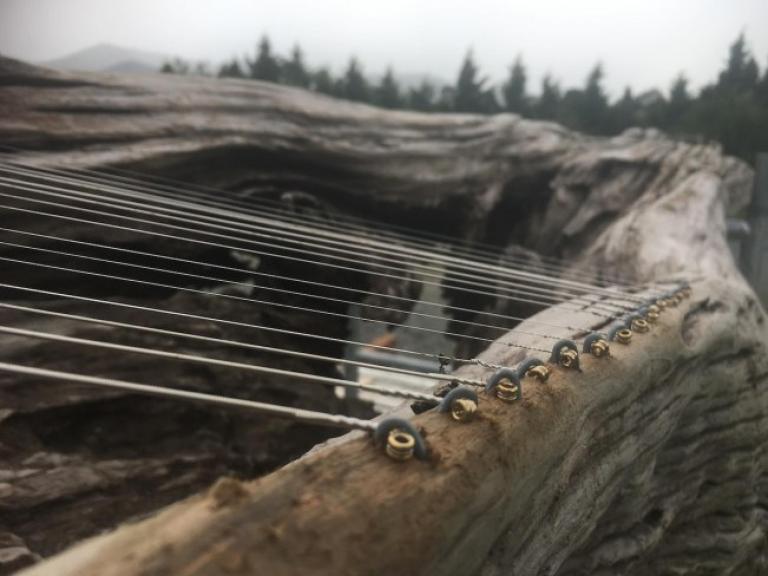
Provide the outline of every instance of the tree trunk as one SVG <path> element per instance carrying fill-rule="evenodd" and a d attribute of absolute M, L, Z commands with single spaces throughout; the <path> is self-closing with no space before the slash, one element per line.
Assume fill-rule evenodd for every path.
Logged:
<path fill-rule="evenodd" d="M 619 276 L 632 282 L 674 277 L 692 279 L 693 297 L 665 313 L 649 334 L 637 334 L 627 347 L 613 343 L 611 358 L 584 358 L 581 373 L 556 370 L 546 384 L 525 382 L 523 401 L 511 406 L 481 394 L 478 419 L 463 425 L 431 412 L 414 417 L 432 449 L 428 462 L 393 463 L 362 432 L 345 435 L 268 475 L 252 481 L 221 480 L 206 493 L 179 502 L 152 517 L 85 542 L 31 570 L 29 574 L 473 574 L 756 574 L 768 570 L 768 482 L 765 451 L 768 406 L 765 314 L 734 265 L 725 240 L 725 216 L 742 210 L 750 197 L 751 170 L 712 147 L 676 142 L 657 132 L 633 130 L 613 139 L 582 137 L 553 124 L 523 120 L 515 116 L 429 115 L 384 111 L 258 82 L 155 76 L 129 78 L 61 75 L 0 61 L 0 136 L 4 143 L 44 152 L 17 154 L 18 160 L 43 166 L 128 168 L 240 192 L 244 198 L 262 195 L 291 202 L 306 193 L 328 219 L 338 210 L 499 245 L 516 245 L 572 261 L 575 269 L 594 264 L 597 276 Z M 171 446 L 155 459 L 136 459 L 147 438 L 127 438 L 121 460 L 54 443 L 51 431 L 61 425 L 60 404 L 44 383 L 0 379 L 5 418 L 0 417 L 0 442 L 8 444 L 9 427 L 18 434 L 9 452 L 8 479 L 0 482 L 0 507 L 12 511 L 9 531 L 23 537 L 33 554 L 31 511 L 70 505 L 69 520 L 81 509 L 105 511 L 96 500 L 112 489 L 113 523 L 197 490 L 218 473 L 245 473 L 221 454 L 223 430 L 212 425 L 214 449 L 199 452 L 192 480 L 142 509 L 140 490 L 169 485 L 169 453 L 191 453 L 195 443 L 183 438 L 184 418 L 170 428 Z M 81 409 L 89 425 L 97 418 L 113 426 L 116 403 L 141 401 L 80 390 L 68 403 L 66 417 Z M 551 341 L 522 335 L 541 326 L 522 323 L 482 353 L 482 360 L 512 366 L 522 358 L 504 341 L 551 347 Z M 573 326 L 603 327 L 589 311 L 561 304 L 538 312 L 534 320 Z M 467 304 L 466 296 L 445 291 L 450 302 L 459 306 L 525 314 L 493 299 Z M 51 494 L 51 474 L 71 478 L 72 469 L 87 471 L 63 494 Z M 162 301 L 172 307 L 179 294 L 109 294 L 114 298 Z M 160 423 L 174 408 L 154 401 L 134 406 L 137 419 L 152 404 Z M 150 368 L 105 362 L 98 365 L 112 376 Z M 36 359 L 43 351 L 7 347 L 2 357 Z M 248 453 L 248 422 L 227 422 Z M 214 373 L 199 387 L 238 386 Z M 33 231 L 49 230 L 47 221 L 31 217 L 24 224 Z M 189 387 L 184 374 L 161 374 L 160 378 Z M 39 449 L 38 463 L 23 447 L 30 437 Z M 457 372 L 485 378 L 489 371 L 470 366 Z M 71 226 L 65 233 L 76 238 L 87 232 Z M 136 469 L 141 481 L 115 472 Z M 108 241 L 136 245 L 132 236 Z M 217 417 L 202 408 L 195 418 Z M 69 443 L 83 438 L 70 430 Z M 328 328 L 345 333 L 342 323 Z"/>

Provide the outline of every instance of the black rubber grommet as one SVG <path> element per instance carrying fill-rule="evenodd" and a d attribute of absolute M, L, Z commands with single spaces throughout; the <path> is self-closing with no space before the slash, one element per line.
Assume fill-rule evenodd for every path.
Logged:
<path fill-rule="evenodd" d="M 582 353 L 591 353 L 591 347 L 594 342 L 598 340 L 602 339 L 607 341 L 610 340 L 608 336 L 602 333 L 594 332 L 585 337 L 583 344 Z"/>
<path fill-rule="evenodd" d="M 459 386 L 450 391 L 441 401 L 438 407 L 438 411 L 442 413 L 450 412 L 452 403 L 456 400 L 462 398 L 471 400 L 477 403 L 478 401 L 478 396 L 475 390 L 465 386 Z"/>
<path fill-rule="evenodd" d="M 574 341 L 568 339 L 564 339 L 559 341 L 553 346 L 550 358 L 550 362 L 556 365 L 559 365 L 560 359 L 560 354 L 564 347 L 565 348 L 570 349 L 576 352 L 577 356 L 575 362 L 574 369 L 580 370 L 579 364 L 578 347 Z"/>
<path fill-rule="evenodd" d="M 537 358 L 529 358 L 519 365 L 517 369 L 517 376 L 520 381 L 525 377 L 526 372 L 531 368 L 540 365 L 544 365 L 544 362 Z"/>
<path fill-rule="evenodd" d="M 427 459 L 428 451 L 424 440 L 421 434 L 411 422 L 402 418 L 392 417 L 379 422 L 373 434 L 375 445 L 382 445 L 386 443 L 389 433 L 394 429 L 399 429 L 409 433 L 414 437 L 415 444 L 414 447 L 414 456 L 421 460 Z"/>
<path fill-rule="evenodd" d="M 520 396 L 522 396 L 522 386 L 516 370 L 509 368 L 504 368 L 498 370 L 488 378 L 485 388 L 485 391 L 492 394 L 500 381 L 504 379 L 507 379 L 513 382 L 518 388 L 520 392 Z"/>

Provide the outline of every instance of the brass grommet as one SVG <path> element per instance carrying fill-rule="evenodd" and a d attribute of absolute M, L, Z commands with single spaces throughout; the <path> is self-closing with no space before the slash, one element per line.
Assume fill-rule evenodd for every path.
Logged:
<path fill-rule="evenodd" d="M 460 422 L 466 422 L 472 419 L 477 409 L 477 403 L 470 399 L 466 398 L 458 398 L 451 403 L 450 412 L 453 419 Z"/>
<path fill-rule="evenodd" d="M 520 398 L 520 391 L 519 386 L 507 378 L 503 378 L 496 386 L 495 391 L 496 396 L 501 400 L 509 403 L 516 401 Z"/>
<path fill-rule="evenodd" d="M 661 308 L 657 305 L 653 304 L 648 307 L 648 312 L 650 313 L 654 313 L 657 315 L 661 312 Z"/>
<path fill-rule="evenodd" d="M 616 341 L 622 344 L 629 344 L 631 340 L 632 336 L 632 332 L 629 328 L 624 328 L 617 332 L 615 337 Z"/>
<path fill-rule="evenodd" d="M 608 342 L 604 339 L 600 338 L 591 343 L 590 348 L 590 352 L 593 356 L 598 357 L 602 357 L 608 355 L 610 350 Z"/>
<path fill-rule="evenodd" d="M 648 323 L 645 319 L 636 319 L 632 321 L 632 331 L 640 333 L 645 333 L 649 331 L 650 327 Z"/>
<path fill-rule="evenodd" d="M 664 310 L 667 306 L 667 303 L 665 299 L 660 299 L 656 301 L 656 305 L 660 310 Z"/>
<path fill-rule="evenodd" d="M 528 369 L 525 374 L 526 377 L 532 377 L 544 382 L 548 379 L 550 372 L 549 368 L 548 368 L 542 364 L 539 364 Z"/>
<path fill-rule="evenodd" d="M 658 321 L 659 315 L 657 312 L 654 312 L 649 310 L 647 314 L 646 315 L 646 320 L 650 323 L 655 323 Z"/>
<path fill-rule="evenodd" d="M 398 429 L 394 429 L 389 432 L 387 439 L 386 452 L 388 456 L 397 461 L 405 461 L 413 457 L 415 445 L 415 438 L 408 432 Z"/>
<path fill-rule="evenodd" d="M 564 348 L 560 350 L 559 363 L 563 368 L 571 368 L 575 367 L 578 361 L 578 355 L 577 351 L 570 348 Z"/>

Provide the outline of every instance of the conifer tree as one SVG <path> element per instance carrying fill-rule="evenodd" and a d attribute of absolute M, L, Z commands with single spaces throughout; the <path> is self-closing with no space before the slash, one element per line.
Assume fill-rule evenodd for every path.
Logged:
<path fill-rule="evenodd" d="M 161 73 L 185 75 L 190 73 L 191 67 L 189 63 L 181 58 L 177 57 L 170 60 L 166 60 L 160 69 Z"/>
<path fill-rule="evenodd" d="M 757 90 L 758 99 L 765 108 L 767 117 L 768 115 L 768 59 L 766 59 L 766 65 L 763 72 L 763 75 L 758 85 Z"/>
<path fill-rule="evenodd" d="M 335 82 L 330 72 L 327 68 L 321 68 L 314 73 L 312 80 L 312 88 L 316 91 L 328 95 L 335 95 L 336 92 L 335 87 Z"/>
<path fill-rule="evenodd" d="M 664 120 L 665 128 L 679 129 L 684 115 L 687 111 L 691 102 L 691 98 L 688 91 L 688 81 L 684 74 L 680 73 L 673 82 L 670 91 L 670 96 L 666 108 L 666 112 Z"/>
<path fill-rule="evenodd" d="M 282 81 L 286 84 L 303 88 L 309 88 L 311 79 L 310 75 L 307 71 L 304 64 L 303 53 L 299 46 L 295 45 L 292 51 L 291 58 L 285 62 L 282 68 Z"/>
<path fill-rule="evenodd" d="M 554 120 L 558 117 L 560 105 L 561 97 L 560 87 L 550 74 L 546 74 L 542 80 L 541 94 L 535 107 L 536 117 L 549 120 Z"/>
<path fill-rule="evenodd" d="M 601 134 L 606 132 L 607 122 L 608 101 L 603 88 L 602 83 L 604 75 L 602 65 L 598 62 L 587 77 L 585 88 L 581 97 L 581 101 L 578 106 L 578 119 L 581 129 L 591 133 Z"/>
<path fill-rule="evenodd" d="M 271 45 L 268 38 L 265 34 L 261 40 L 258 47 L 256 59 L 248 62 L 251 78 L 272 82 L 279 82 L 281 70 L 280 64 L 276 57 L 272 54 Z"/>
<path fill-rule="evenodd" d="M 436 92 L 435 86 L 427 80 L 422 80 L 418 87 L 412 88 L 409 90 L 408 99 L 408 107 L 414 110 L 421 111 L 430 111 L 436 108 L 435 102 Z"/>
<path fill-rule="evenodd" d="M 746 40 L 742 32 L 737 38 L 731 46 L 729 50 L 729 55 L 726 67 L 721 73 L 719 77 L 718 87 L 727 89 L 746 90 L 755 88 L 758 82 L 759 76 L 759 67 L 746 46 Z"/>
<path fill-rule="evenodd" d="M 610 114 L 610 133 L 619 133 L 633 126 L 637 125 L 638 121 L 637 114 L 637 104 L 630 87 L 626 87 L 621 98 L 611 107 Z"/>
<path fill-rule="evenodd" d="M 370 102 L 370 89 L 357 59 L 353 57 L 350 61 L 344 77 L 343 86 L 343 94 L 346 99 L 354 101 L 365 102 Z"/>
<path fill-rule="evenodd" d="M 375 103 L 380 106 L 386 108 L 394 109 L 402 107 L 402 100 L 399 86 L 390 67 L 386 71 L 379 84 L 376 89 L 375 99 Z"/>
<path fill-rule="evenodd" d="M 479 70 L 474 61 L 471 49 L 466 55 L 461 67 L 457 80 L 453 97 L 453 109 L 458 112 L 481 113 L 491 112 L 496 107 L 492 93 L 484 88 L 487 79 L 479 77 Z"/>
<path fill-rule="evenodd" d="M 505 108 L 507 111 L 520 114 L 524 114 L 528 111 L 526 91 L 526 83 L 527 77 L 524 65 L 521 56 L 518 56 L 510 69 L 509 77 L 502 87 L 502 92 Z"/>
<path fill-rule="evenodd" d="M 236 57 L 230 60 L 230 61 L 223 63 L 219 69 L 218 74 L 219 77 L 244 78 L 245 76 L 239 62 Z"/>

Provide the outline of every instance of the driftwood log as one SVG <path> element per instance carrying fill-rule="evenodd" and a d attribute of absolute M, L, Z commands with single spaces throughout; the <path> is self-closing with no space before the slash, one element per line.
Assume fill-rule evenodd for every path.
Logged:
<path fill-rule="evenodd" d="M 415 417 L 432 449 L 431 461 L 396 464 L 383 457 L 361 433 L 342 436 L 273 473 L 253 481 L 221 480 L 205 493 L 180 502 L 151 517 L 87 541 L 31 570 L 30 574 L 542 574 L 760 574 L 768 570 L 768 477 L 765 445 L 768 438 L 768 365 L 765 314 L 736 268 L 725 241 L 724 216 L 742 211 L 749 199 L 752 171 L 713 147 L 676 142 L 657 132 L 633 130 L 613 139 L 586 138 L 555 125 L 504 115 L 488 117 L 387 112 L 266 84 L 198 78 L 65 76 L 2 60 L 0 84 L 0 142 L 43 153 L 19 155 L 24 161 L 50 166 L 131 168 L 254 195 L 312 194 L 321 205 L 484 242 L 527 247 L 636 282 L 674 276 L 693 279 L 693 298 L 664 314 L 658 327 L 605 359 L 585 359 L 582 374 L 556 373 L 545 386 L 527 385 L 523 402 L 510 406 L 484 398 L 477 421 L 459 426 L 432 412 Z M 58 471 L 54 457 L 66 451 L 41 441 L 40 423 L 57 415 L 36 404 L 50 400 L 40 385 L 27 397 L 11 382 L 2 380 L 5 420 L 39 442 L 44 464 L 21 460 L 11 449 L 0 482 L 0 528 L 8 529 L 8 554 L 36 553 L 33 530 L 18 534 L 37 509 L 44 519 L 56 502 L 93 505 L 100 488 L 24 503 L 25 477 L 41 481 Z M 595 322 L 591 314 L 554 306 L 536 316 L 572 326 Z M 521 341 L 514 330 L 481 354 L 484 359 L 504 365 L 520 360 L 503 341 Z M 105 459 L 69 450 L 86 471 L 104 469 Z M 509 311 L 499 302 L 472 301 L 468 307 Z M 143 478 L 149 488 L 170 480 L 167 472 Z M 112 523 L 131 517 L 129 509 L 114 513 Z M 209 477 L 185 484 L 187 495 Z M 141 295 L 169 302 L 179 295 Z M 447 293 L 449 301 L 466 305 L 461 295 Z M 460 371 L 484 376 L 478 368 Z"/>

